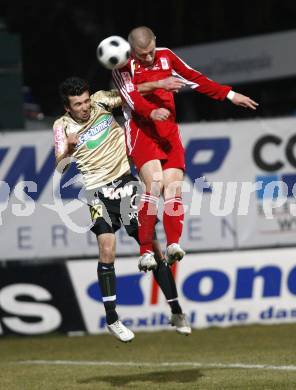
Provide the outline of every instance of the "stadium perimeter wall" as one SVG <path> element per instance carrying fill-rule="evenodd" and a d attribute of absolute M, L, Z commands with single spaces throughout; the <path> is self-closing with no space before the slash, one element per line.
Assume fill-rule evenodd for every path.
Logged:
<path fill-rule="evenodd" d="M 193 124 L 180 126 L 186 152 L 187 169 L 184 185 L 184 200 L 187 207 L 182 246 L 189 252 L 216 251 L 211 253 L 189 254 L 184 261 L 176 266 L 176 279 L 180 293 L 180 299 L 193 327 L 224 326 L 239 324 L 292 322 L 296 316 L 295 298 L 296 290 L 296 250 L 290 247 L 295 246 L 295 200 L 294 191 L 296 159 L 295 117 L 277 119 Z M 23 335 L 45 334 L 57 331 L 101 333 L 105 331 L 104 314 L 96 283 L 97 242 L 88 229 L 89 222 L 88 207 L 79 200 L 82 186 L 74 166 L 61 178 L 55 175 L 52 131 L 0 133 L 0 172 L 1 176 L 0 221 L 0 334 L 16 333 Z M 119 313 L 126 324 L 136 331 L 145 330 L 170 329 L 168 309 L 150 274 L 146 275 L 138 273 L 136 260 L 137 246 L 126 235 L 124 231 L 120 231 L 117 238 L 117 253 L 126 257 L 117 259 Z M 158 236 L 164 246 L 164 234 L 159 223 Z"/>
<path fill-rule="evenodd" d="M 268 120 L 256 120 L 190 124 L 179 126 L 186 151 L 186 174 L 183 189 L 183 195 L 186 211 L 182 243 L 186 251 L 222 250 L 234 250 L 258 247 L 273 247 L 295 245 L 296 216 L 294 191 L 296 160 L 295 136 L 296 118 L 280 118 Z M 45 131 L 0 133 L 0 175 L 1 179 L 0 220 L 0 243 L 2 260 L 61 258 L 92 256 L 97 256 L 97 245 L 95 237 L 88 230 L 90 219 L 87 205 L 76 198 L 83 198 L 82 184 L 74 164 L 62 178 L 55 171 L 52 130 Z M 117 249 L 118 255 L 132 255 L 137 253 L 137 245 L 121 230 L 118 235 Z M 157 227 L 159 240 L 165 245 L 165 239 L 161 224 Z"/>
<path fill-rule="evenodd" d="M 251 250 L 236 252 L 190 254 L 173 268 L 179 292 L 179 299 L 193 328 L 204 328 L 214 326 L 223 327 L 256 323 L 263 324 L 274 324 L 295 322 L 296 318 L 296 250 L 290 248 L 264 250 Z M 106 332 L 105 314 L 99 291 L 96 274 L 97 259 L 88 260 L 82 259 L 63 262 L 31 264 L 27 261 L 23 267 L 9 262 L 5 268 L 0 268 L 1 275 L 0 284 L 0 335 L 16 334 L 21 335 L 36 335 L 63 332 L 71 335 L 84 333 L 97 334 Z M 163 296 L 154 281 L 151 273 L 140 273 L 137 268 L 137 258 L 120 258 L 116 259 L 117 285 L 117 308 L 122 321 L 136 332 L 142 331 L 169 330 L 169 308 Z"/>

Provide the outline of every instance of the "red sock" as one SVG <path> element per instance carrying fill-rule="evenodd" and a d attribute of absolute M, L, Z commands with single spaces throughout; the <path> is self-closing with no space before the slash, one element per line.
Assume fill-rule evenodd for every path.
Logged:
<path fill-rule="evenodd" d="M 181 197 L 176 197 L 175 198 L 165 199 L 164 205 L 163 224 L 167 239 L 167 245 L 174 243 L 178 243 L 180 239 L 182 233 L 184 217 L 184 209 Z"/>
<path fill-rule="evenodd" d="M 139 222 L 139 232 L 140 252 L 141 256 L 146 252 L 153 251 L 152 244 L 154 234 L 154 230 L 157 216 L 158 197 L 154 196 L 149 193 L 144 193 L 141 197 L 139 208 L 138 216 Z"/>

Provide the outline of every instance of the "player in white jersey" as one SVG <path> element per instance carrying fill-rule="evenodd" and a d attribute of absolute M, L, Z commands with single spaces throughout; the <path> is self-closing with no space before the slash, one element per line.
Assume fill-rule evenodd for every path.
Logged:
<path fill-rule="evenodd" d="M 115 261 L 115 233 L 123 223 L 129 235 L 133 237 L 139 242 L 138 235 L 138 223 L 136 206 L 134 200 L 138 197 L 141 186 L 136 178 L 131 175 L 129 162 L 126 154 L 124 132 L 115 120 L 111 111 L 122 103 L 117 91 L 100 91 L 90 96 L 89 87 L 85 80 L 76 77 L 72 77 L 65 80 L 60 86 L 60 94 L 66 113 L 54 123 L 54 130 L 56 161 L 58 165 L 65 158 L 72 156 L 76 161 L 77 166 L 83 176 L 86 190 L 92 195 L 89 203 L 93 225 L 91 229 L 97 236 L 99 251 L 98 277 L 102 298 L 106 313 L 106 320 L 109 331 L 120 340 L 125 342 L 130 341 L 134 338 L 134 333 L 122 324 L 116 311 L 116 297 L 114 259 Z M 176 285 L 170 268 L 164 260 L 159 244 L 155 238 L 153 242 L 157 264 L 151 264 L 141 265 L 141 270 L 148 270 L 153 269 L 153 273 L 171 308 L 172 314 L 172 324 L 176 326 L 177 332 L 187 335 L 191 333 L 190 327 L 186 320 L 178 301 Z"/>

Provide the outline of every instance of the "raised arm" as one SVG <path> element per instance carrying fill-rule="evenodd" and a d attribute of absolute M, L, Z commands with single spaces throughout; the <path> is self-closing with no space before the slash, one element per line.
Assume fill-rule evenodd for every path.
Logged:
<path fill-rule="evenodd" d="M 221 100 L 228 98 L 233 104 L 244 107 L 253 109 L 255 110 L 258 105 L 255 101 L 246 96 L 233 91 L 231 87 L 226 85 L 222 85 L 208 78 L 201 73 L 192 68 L 178 57 L 175 53 L 168 49 L 169 56 L 173 65 L 173 68 L 177 75 L 184 78 L 184 82 L 190 86 L 193 89 L 201 93 L 205 94 L 214 99 Z"/>
<path fill-rule="evenodd" d="M 116 88 L 111 90 L 107 91 L 100 90 L 102 91 L 97 91 L 93 96 L 92 94 L 92 99 L 98 104 L 102 104 L 110 111 L 122 105 L 122 100 L 119 92 Z"/>

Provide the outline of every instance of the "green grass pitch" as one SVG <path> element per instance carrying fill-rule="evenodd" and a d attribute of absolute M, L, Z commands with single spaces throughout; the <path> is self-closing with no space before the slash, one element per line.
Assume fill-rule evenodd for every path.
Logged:
<path fill-rule="evenodd" d="M 296 389 L 296 324 L 272 326 L 252 326 L 195 330 L 191 336 L 185 337 L 172 332 L 137 333 L 134 342 L 122 344 L 110 335 L 71 337 L 60 335 L 37 337 L 8 337 L 0 339 L 0 390 L 51 390 L 136 389 L 220 389 L 278 389 Z"/>

